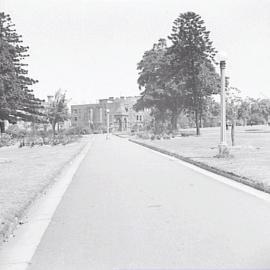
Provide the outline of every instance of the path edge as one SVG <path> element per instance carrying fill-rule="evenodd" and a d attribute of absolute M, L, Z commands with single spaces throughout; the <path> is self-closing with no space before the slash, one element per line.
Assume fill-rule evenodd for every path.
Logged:
<path fill-rule="evenodd" d="M 14 233 L 19 226 L 24 224 L 27 219 L 27 215 L 30 210 L 35 204 L 35 203 L 49 192 L 59 180 L 58 181 L 59 176 L 69 170 L 69 166 L 89 147 L 89 143 L 91 144 L 93 140 L 93 137 L 89 138 L 90 142 L 88 142 L 79 149 L 73 156 L 60 167 L 56 171 L 50 178 L 47 184 L 42 187 L 39 191 L 32 196 L 29 200 L 15 215 L 13 219 L 10 219 L 0 231 L 0 248 L 2 248 L 9 239 L 14 236 Z M 88 151 L 84 155 L 81 161 L 82 162 Z"/>
<path fill-rule="evenodd" d="M 222 176 L 230 179 L 260 191 L 270 194 L 270 186 L 266 185 L 264 185 L 264 183 L 257 182 L 253 179 L 238 175 L 232 172 L 226 171 L 209 165 L 199 161 L 196 161 L 192 159 L 182 155 L 152 145 L 132 139 L 127 139 L 131 142 L 150 149 L 163 154 L 173 157 L 182 161 L 186 162 L 203 169 L 211 172 L 220 176 Z"/>

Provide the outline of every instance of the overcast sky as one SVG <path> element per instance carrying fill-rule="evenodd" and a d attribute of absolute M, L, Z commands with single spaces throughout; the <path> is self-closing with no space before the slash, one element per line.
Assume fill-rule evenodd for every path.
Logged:
<path fill-rule="evenodd" d="M 181 12 L 192 11 L 199 13 L 205 21 L 207 29 L 211 31 L 211 38 L 217 50 L 227 52 L 228 57 L 227 72 L 231 79 L 231 83 L 242 90 L 243 94 L 256 97 L 270 96 L 269 76 L 270 52 L 270 0 L 206 0 L 180 0 L 176 1 L 166 0 L 137 0 L 129 1 L 105 0 L 0 0 L 0 9 L 11 15 L 18 33 L 23 35 L 24 44 L 30 46 L 30 56 L 28 60 L 30 75 L 40 81 L 35 87 L 36 96 L 43 98 L 61 88 L 67 90 L 68 96 L 72 99 L 71 103 L 86 103 L 111 96 L 130 95 L 139 95 L 139 90 L 136 81 L 138 76 L 136 65 L 140 60 L 145 50 L 151 49 L 152 45 L 160 38 L 165 38 L 170 34 L 173 21 Z"/>

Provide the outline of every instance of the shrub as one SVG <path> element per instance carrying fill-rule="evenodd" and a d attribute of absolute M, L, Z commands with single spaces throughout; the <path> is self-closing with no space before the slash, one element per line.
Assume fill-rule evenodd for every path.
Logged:
<path fill-rule="evenodd" d="M 15 142 L 16 141 L 12 140 L 12 136 L 8 134 L 1 134 L 0 139 L 0 147 L 9 146 L 14 144 Z"/>
<path fill-rule="evenodd" d="M 137 133 L 137 137 L 143 139 L 150 139 L 150 137 L 149 133 L 143 132 L 139 133 Z"/>
<path fill-rule="evenodd" d="M 69 135 L 63 134 L 60 134 L 56 135 L 53 139 L 53 137 L 51 138 L 50 143 L 52 145 L 58 145 L 60 144 L 65 145 L 76 141 L 82 136 L 78 135 Z"/>
<path fill-rule="evenodd" d="M 168 134 L 164 134 L 166 135 L 163 135 L 163 139 L 171 139 L 171 138 Z"/>
<path fill-rule="evenodd" d="M 6 133 L 7 134 L 11 136 L 13 138 L 22 138 L 26 136 L 27 132 L 25 129 L 21 128 L 20 128 L 15 124 L 13 125 L 11 125 L 7 128 Z"/>
<path fill-rule="evenodd" d="M 71 127 L 63 131 L 63 134 L 66 135 L 77 135 L 90 134 L 91 132 L 90 128 L 73 127 Z"/>

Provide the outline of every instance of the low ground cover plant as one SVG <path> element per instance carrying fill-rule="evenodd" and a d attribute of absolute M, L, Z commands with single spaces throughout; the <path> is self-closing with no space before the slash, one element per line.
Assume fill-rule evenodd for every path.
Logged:
<path fill-rule="evenodd" d="M 54 135 L 52 131 L 53 130 L 35 129 L 27 130 L 23 128 L 19 127 L 15 124 L 16 125 L 10 125 L 6 132 L 1 134 L 0 141 L 0 147 L 8 146 L 16 144 L 20 147 L 24 147 L 27 146 L 32 147 L 38 145 L 38 146 L 49 145 L 56 145 L 60 144 L 65 145 L 74 142 L 80 138 L 82 134 L 86 134 L 84 131 L 78 128 L 74 128 L 72 127 L 68 129 L 57 131 L 59 132 Z"/>

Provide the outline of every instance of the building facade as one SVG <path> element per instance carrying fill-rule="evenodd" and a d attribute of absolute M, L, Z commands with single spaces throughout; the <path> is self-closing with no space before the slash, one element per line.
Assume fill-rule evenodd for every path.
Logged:
<path fill-rule="evenodd" d="M 141 112 L 136 112 L 133 108 L 139 97 L 123 97 L 115 98 L 111 97 L 107 99 L 102 99 L 97 103 L 93 104 L 71 105 L 71 123 L 73 127 L 78 127 L 86 129 L 89 129 L 94 132 L 105 132 L 107 127 L 107 112 L 109 115 L 109 126 L 111 131 L 118 132 L 138 130 L 144 126 L 151 121 L 149 110 L 139 111 Z"/>

